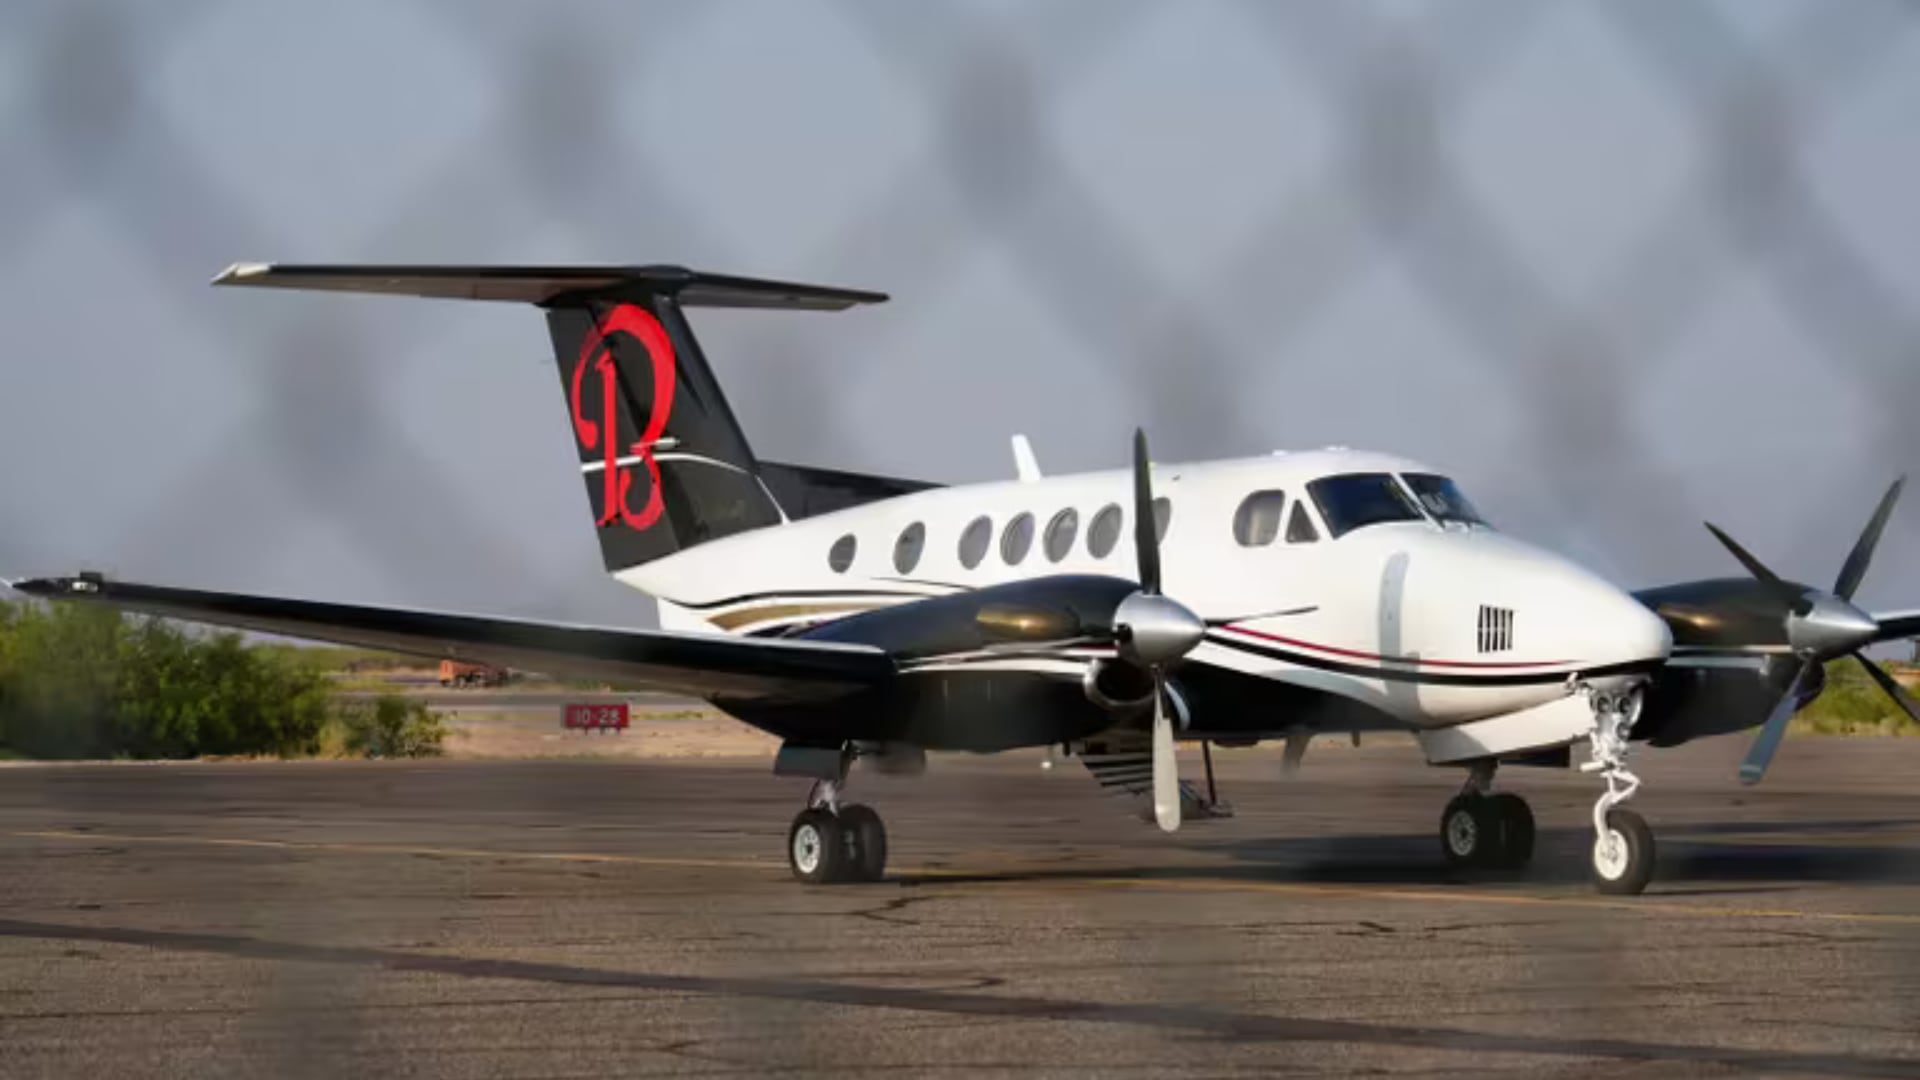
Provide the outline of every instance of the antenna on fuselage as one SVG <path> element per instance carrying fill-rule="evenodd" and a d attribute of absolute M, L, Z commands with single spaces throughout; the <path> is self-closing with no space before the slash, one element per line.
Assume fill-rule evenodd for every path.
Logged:
<path fill-rule="evenodd" d="M 1041 480 L 1042 474 L 1030 443 L 1025 434 L 1014 434 L 1011 439 L 1012 448 L 1018 479 L 1023 482 L 1031 482 Z"/>

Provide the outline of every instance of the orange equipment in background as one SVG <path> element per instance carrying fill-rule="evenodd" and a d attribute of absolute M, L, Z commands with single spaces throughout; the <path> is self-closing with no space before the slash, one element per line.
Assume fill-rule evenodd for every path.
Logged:
<path fill-rule="evenodd" d="M 493 687 L 503 685 L 508 681 L 509 673 L 506 669 L 494 667 L 490 665 L 466 663 L 448 659 L 440 662 L 439 677 L 440 684 L 447 687 L 468 686 L 478 686 Z"/>

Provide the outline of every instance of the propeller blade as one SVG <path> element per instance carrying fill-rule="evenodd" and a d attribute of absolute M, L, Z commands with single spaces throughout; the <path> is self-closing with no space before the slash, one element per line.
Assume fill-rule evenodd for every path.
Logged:
<path fill-rule="evenodd" d="M 1144 430 L 1136 428 L 1133 452 L 1134 508 L 1135 536 L 1141 590 L 1150 595 L 1158 595 L 1161 587 L 1161 567 L 1156 524 L 1152 505 L 1153 501 L 1147 441 Z"/>
<path fill-rule="evenodd" d="M 1873 679 L 1916 723 L 1920 723 L 1920 701 L 1916 701 L 1896 680 L 1879 665 L 1873 662 L 1859 652 L 1855 652 L 1851 654 L 1867 671 Z"/>
<path fill-rule="evenodd" d="M 1760 580 L 1776 585 L 1783 584 L 1782 580 L 1741 545 L 1711 522 L 1704 522 L 1705 526 L 1734 556 L 1753 576 Z"/>
<path fill-rule="evenodd" d="M 1248 622 L 1265 619 L 1295 616 L 1314 612 L 1318 610 L 1318 605 L 1308 605 L 1287 609 L 1237 615 L 1229 617 L 1206 619 L 1205 623 L 1210 628 L 1223 627 L 1239 622 Z"/>
<path fill-rule="evenodd" d="M 1730 536 L 1710 522 L 1704 522 L 1705 526 L 1734 556 L 1754 577 L 1770 586 L 1775 593 L 1790 606 L 1798 604 L 1802 598 L 1800 592 L 1785 582 Z"/>
<path fill-rule="evenodd" d="M 1758 783 L 1764 776 L 1792 717 L 1798 708 L 1798 699 L 1810 675 L 1815 669 L 1815 661 L 1804 661 L 1788 688 L 1769 715 L 1739 770 L 1740 782 L 1749 785 Z"/>
<path fill-rule="evenodd" d="M 1152 741 L 1153 798 L 1156 823 L 1164 832 L 1177 831 L 1181 823 L 1181 804 L 1172 723 L 1165 707 L 1165 684 L 1156 671 L 1154 681 L 1154 723 Z"/>
<path fill-rule="evenodd" d="M 1904 484 L 1904 476 L 1896 479 L 1884 495 L 1872 517 L 1845 561 L 1834 586 L 1833 593 L 1845 600 L 1850 600 L 1866 574 L 1871 558 Z"/>

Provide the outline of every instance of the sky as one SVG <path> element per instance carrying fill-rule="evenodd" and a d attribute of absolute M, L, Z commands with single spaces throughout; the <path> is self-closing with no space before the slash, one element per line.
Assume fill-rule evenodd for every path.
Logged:
<path fill-rule="evenodd" d="M 761 457 L 959 483 L 1011 476 L 1010 435 L 1025 432 L 1048 471 L 1119 466 L 1137 424 L 1167 461 L 1336 444 L 1401 452 L 1450 471 L 1496 523 L 1634 586 L 1740 571 L 1699 524 L 1710 517 L 1785 575 L 1829 583 L 1885 485 L 1920 462 L 1920 215 L 1920 11 L 1882 3 L 1205 3 L 718 0 L 670 3 L 197 0 L 165 4 L 27 0 L 0 9 L 0 576 L 100 568 L 129 580 L 590 623 L 651 624 L 651 604 L 602 576 L 542 318 L 515 306 L 216 290 L 207 281 L 232 261 L 653 263 L 882 289 L 892 303 L 845 313 L 700 313 L 704 346 Z M 1920 607 L 1919 496 L 1899 509 L 1861 596 L 1871 607 Z"/>

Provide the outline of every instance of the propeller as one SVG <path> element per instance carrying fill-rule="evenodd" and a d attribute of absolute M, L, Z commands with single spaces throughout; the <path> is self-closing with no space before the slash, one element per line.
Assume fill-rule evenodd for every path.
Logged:
<path fill-rule="evenodd" d="M 1123 663 L 1149 676 L 1153 694 L 1152 775 L 1155 821 L 1169 833 L 1181 825 L 1181 803 L 1172 717 L 1168 715 L 1169 687 L 1166 673 L 1200 643 L 1208 629 L 1240 621 L 1304 614 L 1317 610 L 1315 605 L 1205 620 L 1183 604 L 1163 594 L 1161 560 L 1147 440 L 1143 430 L 1135 430 L 1132 457 L 1132 499 L 1138 587 L 1121 598 L 1104 622 L 1068 604 L 1042 601 L 1027 603 L 1017 599 L 983 606 L 975 616 L 981 631 L 1004 642 L 988 648 L 1019 649 L 1043 645 L 1054 648 L 1084 645 L 1112 645 Z"/>
<path fill-rule="evenodd" d="M 1143 430 L 1136 429 L 1133 450 L 1134 521 L 1140 589 L 1122 599 L 1113 614 L 1113 632 L 1120 658 L 1148 672 L 1153 687 L 1152 772 L 1155 819 L 1162 831 L 1177 831 L 1182 819 L 1173 727 L 1166 708 L 1166 671 L 1200 643 L 1209 624 L 1185 606 L 1161 593 L 1161 564 L 1153 501 L 1147 440 Z"/>
<path fill-rule="evenodd" d="M 1920 724 L 1920 704 L 1859 649 L 1889 636 L 1875 618 L 1852 603 L 1905 482 L 1902 476 L 1889 487 L 1846 559 L 1830 592 L 1786 583 L 1733 538 L 1709 522 L 1706 527 L 1754 577 L 1764 583 L 1786 603 L 1785 634 L 1798 664 L 1787 690 L 1772 709 L 1739 769 L 1740 780 L 1749 785 L 1762 780 L 1791 720 L 1816 672 L 1829 660 L 1850 654 L 1907 714 Z"/>

